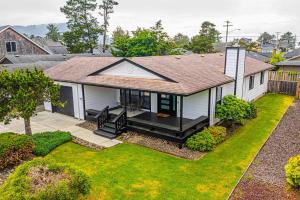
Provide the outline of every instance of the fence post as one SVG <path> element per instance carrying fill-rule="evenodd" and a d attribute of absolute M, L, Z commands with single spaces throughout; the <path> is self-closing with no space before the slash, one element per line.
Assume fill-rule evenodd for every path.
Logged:
<path fill-rule="evenodd" d="M 297 90 L 296 95 L 299 100 L 300 96 L 300 76 L 298 76 L 297 81 Z"/>

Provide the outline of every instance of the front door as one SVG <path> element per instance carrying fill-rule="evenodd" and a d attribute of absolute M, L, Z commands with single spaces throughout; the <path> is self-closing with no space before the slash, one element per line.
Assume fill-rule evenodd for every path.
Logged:
<path fill-rule="evenodd" d="M 174 116 L 176 116 L 177 110 L 177 96 L 164 94 L 158 94 L 158 113 L 163 113 L 168 114 Z"/>

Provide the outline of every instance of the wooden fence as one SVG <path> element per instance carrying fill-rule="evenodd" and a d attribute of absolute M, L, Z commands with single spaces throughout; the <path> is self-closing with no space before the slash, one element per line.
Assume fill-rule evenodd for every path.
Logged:
<path fill-rule="evenodd" d="M 278 93 L 285 94 L 293 96 L 298 96 L 300 90 L 298 90 L 299 74 L 291 72 L 286 72 L 271 71 L 269 74 L 268 91 L 274 93 Z"/>

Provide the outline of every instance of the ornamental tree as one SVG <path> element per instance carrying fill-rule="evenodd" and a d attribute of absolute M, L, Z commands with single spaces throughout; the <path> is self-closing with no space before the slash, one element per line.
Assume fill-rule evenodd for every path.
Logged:
<path fill-rule="evenodd" d="M 28 135 L 32 135 L 32 132 L 30 123 L 30 119 L 35 113 L 37 107 L 40 103 L 45 101 L 52 102 L 53 105 L 58 106 L 64 106 L 59 100 L 60 90 L 60 86 L 54 83 L 54 81 L 49 78 L 40 70 L 28 70 L 16 70 L 15 72 L 11 73 L 6 70 L 0 71 L 0 122 L 4 122 L 6 124 L 10 123 L 11 120 L 15 118 L 23 118 L 25 126 L 25 133 Z"/>

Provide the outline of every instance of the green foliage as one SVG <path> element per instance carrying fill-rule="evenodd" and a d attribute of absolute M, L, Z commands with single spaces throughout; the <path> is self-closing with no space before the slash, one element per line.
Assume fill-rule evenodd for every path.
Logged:
<path fill-rule="evenodd" d="M 288 162 L 285 166 L 286 179 L 289 184 L 294 187 L 300 187 L 300 155 L 293 157 L 291 157 L 288 161 Z"/>
<path fill-rule="evenodd" d="M 57 26 L 53 24 L 50 24 L 47 26 L 48 32 L 46 35 L 47 37 L 48 38 L 56 42 L 58 42 L 60 38 L 60 35 L 59 30 Z"/>
<path fill-rule="evenodd" d="M 277 53 L 275 50 L 272 54 L 272 58 L 271 56 L 269 63 L 273 65 L 275 65 L 279 62 L 281 62 L 285 60 L 282 54 L 283 53 Z"/>
<path fill-rule="evenodd" d="M 283 52 L 288 52 L 288 50 L 293 49 L 295 48 L 296 42 L 296 38 L 294 34 L 291 32 L 289 31 L 287 32 L 282 35 L 281 35 L 280 39 L 280 43 L 284 43 L 285 44 L 283 48 L 281 48 L 285 51 Z"/>
<path fill-rule="evenodd" d="M 135 31 L 132 32 L 132 36 L 125 32 L 125 34 L 114 34 L 113 42 L 112 47 L 112 53 L 114 56 L 121 57 L 150 56 L 169 55 L 180 54 L 181 52 L 176 50 L 176 44 L 172 41 L 164 30 L 162 26 L 161 21 L 158 21 L 155 26 L 149 29 L 143 29 L 139 28 Z M 120 33 L 120 31 L 117 32 Z"/>
<path fill-rule="evenodd" d="M 10 199 L 19 200 L 38 200 L 42 199 L 53 200 L 59 199 L 60 200 L 72 200 L 79 199 L 88 194 L 90 190 L 91 186 L 90 181 L 88 176 L 80 170 L 69 165 L 56 163 L 53 161 L 41 159 L 36 159 L 26 163 L 18 167 L 12 175 L 5 182 L 0 189 L 1 196 L 0 197 L 1 200 L 12 200 Z M 34 189 L 32 186 L 36 185 L 39 179 L 44 180 L 50 179 L 51 180 L 51 176 L 56 176 L 59 178 L 48 182 L 49 183 L 45 182 L 45 184 L 40 184 L 40 189 Z M 33 170 L 37 171 L 34 175 L 34 177 L 30 176 L 30 174 Z M 32 179 L 37 180 L 34 184 Z"/>
<path fill-rule="evenodd" d="M 217 145 L 218 144 L 222 142 L 225 141 L 227 134 L 227 129 L 225 127 L 219 126 L 210 126 L 212 127 L 208 127 L 207 130 L 213 137 Z"/>
<path fill-rule="evenodd" d="M 34 147 L 34 144 L 31 137 L 26 135 L 20 135 L 12 133 L 4 133 L 0 134 L 0 170 L 1 170 L 11 165 L 15 165 L 21 161 L 29 158 L 32 156 L 32 152 Z"/>
<path fill-rule="evenodd" d="M 266 32 L 265 32 L 263 33 L 259 36 L 259 37 L 257 41 L 261 44 L 271 44 L 273 39 L 275 39 L 275 35 L 272 35 Z"/>
<path fill-rule="evenodd" d="M 52 150 L 61 145 L 72 140 L 72 137 L 70 133 L 69 132 L 65 132 L 57 131 L 55 132 L 46 132 L 38 134 L 34 134 L 33 137 L 32 135 L 35 146 L 33 153 L 37 156 L 45 156 L 52 151 Z"/>
<path fill-rule="evenodd" d="M 186 35 L 179 33 L 175 35 L 173 39 L 175 43 L 178 48 L 188 49 L 190 40 L 190 38 Z"/>
<path fill-rule="evenodd" d="M 247 110 L 247 114 L 246 118 L 249 119 L 253 119 L 257 117 L 257 108 L 253 102 L 251 102 L 250 101 L 249 106 Z"/>
<path fill-rule="evenodd" d="M 68 20 L 67 24 L 69 31 L 63 34 L 63 40 L 68 49 L 72 53 L 83 53 L 89 50 L 91 54 L 97 45 L 99 35 L 102 31 L 98 24 L 97 19 L 91 14 L 96 10 L 97 6 L 96 0 L 84 0 L 86 1 L 78 0 L 68 0 L 65 6 L 61 8 L 61 12 L 63 12 Z"/>
<path fill-rule="evenodd" d="M 214 24 L 207 21 L 202 24 L 201 29 L 198 35 L 194 36 L 191 40 L 190 46 L 190 50 L 191 50 L 195 53 L 212 53 L 214 52 L 214 48 L 213 44 L 220 41 L 220 32 L 216 29 Z"/>
<path fill-rule="evenodd" d="M 53 102 L 51 103 L 58 106 L 62 106 L 62 103 L 59 102 L 60 86 L 54 83 L 55 82 L 45 75 L 42 70 L 36 70 L 38 69 L 31 70 L 27 69 L 25 70 L 17 70 L 11 73 L 6 70 L 0 71 L 0 84 L 1 88 L 0 93 L 0 122 L 9 123 L 13 118 L 17 118 L 22 117 L 25 121 L 25 128 L 26 134 L 31 134 L 30 119 L 34 114 L 39 103 L 44 101 Z"/>
<path fill-rule="evenodd" d="M 223 98 L 222 104 L 216 106 L 216 117 L 223 121 L 228 125 L 239 124 L 243 122 L 243 120 L 247 118 L 250 112 L 250 104 L 245 101 L 237 98 L 236 96 L 232 95 L 228 95 Z"/>
<path fill-rule="evenodd" d="M 207 129 L 206 129 L 201 132 L 192 136 L 187 140 L 185 145 L 190 149 L 194 150 L 195 151 L 199 151 L 203 152 L 207 151 L 211 151 L 215 148 L 216 142 L 213 137 Z"/>

